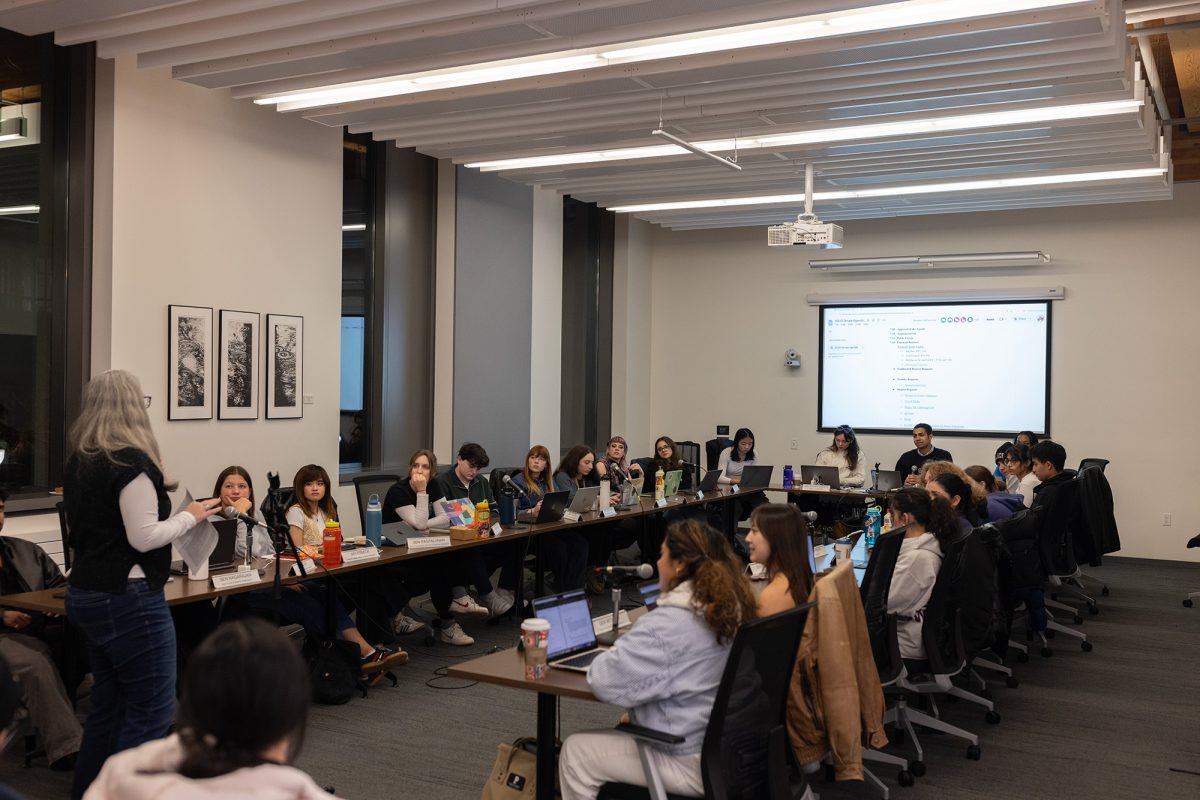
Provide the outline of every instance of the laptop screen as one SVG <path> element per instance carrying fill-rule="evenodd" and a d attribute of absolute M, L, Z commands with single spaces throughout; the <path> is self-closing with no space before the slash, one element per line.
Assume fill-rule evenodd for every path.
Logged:
<path fill-rule="evenodd" d="M 808 561 L 811 574 L 817 574 L 817 570 L 815 558 L 813 540 L 812 536 L 806 534 Z"/>
<path fill-rule="evenodd" d="M 660 594 L 660 585 L 658 580 L 656 579 L 638 584 L 638 588 L 642 597 L 645 607 L 652 609 L 656 606 L 658 598 Z"/>
<path fill-rule="evenodd" d="M 580 589 L 557 595 L 534 599 L 532 605 L 537 617 L 547 620 L 550 624 L 547 658 L 552 660 L 562 656 L 593 647 L 597 644 L 589 607 L 584 590 Z"/>

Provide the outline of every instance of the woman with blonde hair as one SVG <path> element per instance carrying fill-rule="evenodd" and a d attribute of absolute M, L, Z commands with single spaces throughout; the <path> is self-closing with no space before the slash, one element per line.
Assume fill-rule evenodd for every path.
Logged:
<path fill-rule="evenodd" d="M 80 413 L 69 431 L 71 452 L 64 470 L 64 500 L 74 557 L 66 599 L 67 618 L 83 632 L 94 680 L 73 786 L 73 798 L 81 797 L 110 755 L 165 735 L 173 718 L 175 699 L 176 655 L 175 631 L 162 589 L 169 576 L 172 544 L 218 508 L 220 499 L 194 502 L 172 516 L 169 492 L 178 486 L 166 477 L 161 455 L 146 409 L 147 401 L 135 376 L 120 369 L 96 375 L 85 388 Z"/>
<path fill-rule="evenodd" d="M 733 639 L 740 624 L 755 618 L 756 606 L 740 564 L 724 536 L 703 522 L 687 519 L 669 526 L 657 561 L 661 591 L 655 610 L 639 618 L 625 635 L 593 661 L 586 679 L 598 700 L 628 708 L 632 722 L 684 738 L 683 743 L 653 748 L 648 757 L 655 761 L 667 792 L 698 796 L 705 792 L 700 769 L 702 741 Z M 601 785 L 611 781 L 645 786 L 645 779 L 635 739 L 617 731 L 601 730 L 572 734 L 564 743 L 560 760 L 560 777 L 563 800 L 595 799 Z"/>

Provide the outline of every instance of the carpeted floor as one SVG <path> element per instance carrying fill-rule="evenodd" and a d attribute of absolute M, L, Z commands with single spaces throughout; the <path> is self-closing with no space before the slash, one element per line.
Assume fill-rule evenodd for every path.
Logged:
<path fill-rule="evenodd" d="M 965 746 L 946 736 L 923 736 L 928 773 L 911 788 L 898 788 L 893 767 L 877 771 L 899 800 L 950 800 L 954 798 L 1143 798 L 1191 800 L 1200 797 L 1200 673 L 1200 610 L 1181 607 L 1184 591 L 1200 589 L 1200 567 L 1194 564 L 1112 558 L 1092 573 L 1108 581 L 1112 594 L 1101 601 L 1101 613 L 1081 625 L 1096 648 L 1089 654 L 1061 635 L 1051 642 L 1056 654 L 1048 660 L 1034 654 L 1028 664 L 1015 664 L 1021 684 L 1018 689 L 993 688 L 1002 723 L 986 725 L 981 710 L 963 703 L 942 706 L 946 719 L 980 734 L 983 756 L 978 763 L 965 758 Z M 478 796 L 499 744 L 535 731 L 534 694 L 436 677 L 438 670 L 452 663 L 515 643 L 516 625 L 505 623 L 469 627 L 478 644 L 471 648 L 428 647 L 417 641 L 405 642 L 412 660 L 399 671 L 400 684 L 338 707 L 313 707 L 299 766 L 344 797 L 371 800 L 399 797 L 456 800 Z M 33 799 L 68 797 L 69 779 L 40 766 L 24 769 L 17 754 L 19 743 L 0 758 L 0 780 Z M 613 724 L 621 711 L 595 703 L 567 700 L 561 705 L 561 734 Z M 863 783 L 825 784 L 818 775 L 814 787 L 825 799 L 878 797 Z"/>

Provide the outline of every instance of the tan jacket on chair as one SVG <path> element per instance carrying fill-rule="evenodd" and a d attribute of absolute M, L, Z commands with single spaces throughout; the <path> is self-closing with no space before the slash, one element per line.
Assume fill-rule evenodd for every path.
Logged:
<path fill-rule="evenodd" d="M 865 615 L 850 562 L 845 561 L 830 573 L 817 581 L 809 600 L 817 602 L 808 615 L 789 692 L 787 718 L 789 738 L 800 764 L 818 762 L 831 753 L 837 780 L 863 780 L 861 750 L 864 730 L 872 747 L 882 747 L 888 743 L 883 731 L 884 699 L 866 628 Z"/>

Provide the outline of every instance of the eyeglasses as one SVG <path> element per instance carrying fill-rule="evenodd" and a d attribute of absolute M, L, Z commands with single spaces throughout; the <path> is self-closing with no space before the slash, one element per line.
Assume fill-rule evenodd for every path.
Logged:
<path fill-rule="evenodd" d="M 151 406 L 152 400 L 152 396 L 143 396 L 144 406 L 148 410 Z"/>
<path fill-rule="evenodd" d="M 657 452 L 670 452 L 672 448 L 668 445 L 663 444 L 656 448 Z"/>

